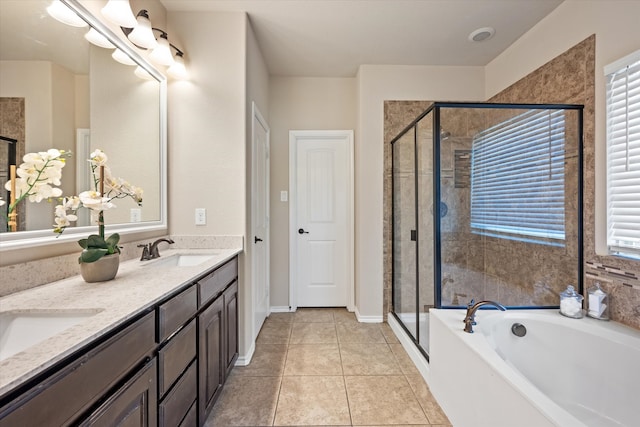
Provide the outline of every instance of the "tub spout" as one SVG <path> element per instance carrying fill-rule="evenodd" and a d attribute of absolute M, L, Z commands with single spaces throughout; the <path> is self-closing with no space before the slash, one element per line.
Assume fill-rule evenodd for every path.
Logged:
<path fill-rule="evenodd" d="M 480 301 L 468 307 L 464 321 L 465 324 L 464 331 L 468 333 L 473 333 L 473 327 L 476 323 L 475 320 L 475 316 L 476 312 L 481 306 L 490 305 L 495 307 L 502 311 L 506 311 L 506 308 L 502 305 L 496 302 L 492 301 Z"/>

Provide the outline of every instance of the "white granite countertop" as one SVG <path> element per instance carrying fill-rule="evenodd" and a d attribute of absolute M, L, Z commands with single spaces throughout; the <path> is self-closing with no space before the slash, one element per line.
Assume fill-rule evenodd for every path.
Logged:
<path fill-rule="evenodd" d="M 96 313 L 77 324 L 21 352 L 0 361 L 0 397 L 110 330 L 120 325 L 164 298 L 174 291 L 192 282 L 206 271 L 220 265 L 243 250 L 239 249 L 165 249 L 158 260 L 147 261 L 129 260 L 121 263 L 116 278 L 112 281 L 97 283 L 86 283 L 80 276 L 76 276 L 13 294 L 0 298 L 0 314 L 8 312 L 68 311 Z M 161 265 L 168 257 L 180 254 L 214 254 L 213 258 L 196 266 L 184 267 Z"/>

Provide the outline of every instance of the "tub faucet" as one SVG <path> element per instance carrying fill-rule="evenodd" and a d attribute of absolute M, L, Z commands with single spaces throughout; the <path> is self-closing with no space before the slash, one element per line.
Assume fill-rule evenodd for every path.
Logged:
<path fill-rule="evenodd" d="M 166 242 L 170 244 L 176 243 L 173 240 L 165 238 L 160 238 L 162 239 L 158 239 L 149 245 L 149 250 L 150 258 L 148 259 L 154 259 L 160 257 L 160 254 L 158 248 L 158 244 L 161 242 Z"/>
<path fill-rule="evenodd" d="M 476 325 L 475 318 L 475 314 L 479 307 L 486 305 L 490 305 L 495 307 L 502 311 L 506 311 L 506 308 L 502 305 L 496 302 L 492 301 L 481 301 L 469 306 L 468 306 L 466 314 L 464 321 L 465 324 L 464 331 L 468 333 L 473 333 L 473 325 Z"/>

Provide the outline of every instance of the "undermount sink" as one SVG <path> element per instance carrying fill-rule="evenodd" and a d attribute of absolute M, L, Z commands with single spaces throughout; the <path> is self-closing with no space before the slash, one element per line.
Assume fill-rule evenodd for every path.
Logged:
<path fill-rule="evenodd" d="M 153 262 L 153 263 L 147 264 L 158 267 L 185 267 L 196 266 L 205 262 L 213 260 L 218 254 L 216 253 L 208 253 L 204 254 L 178 254 L 169 256 Z"/>
<path fill-rule="evenodd" d="M 84 310 L 40 310 L 0 312 L 0 361 L 8 358 L 66 330 L 97 314 L 102 310 L 82 309 Z"/>

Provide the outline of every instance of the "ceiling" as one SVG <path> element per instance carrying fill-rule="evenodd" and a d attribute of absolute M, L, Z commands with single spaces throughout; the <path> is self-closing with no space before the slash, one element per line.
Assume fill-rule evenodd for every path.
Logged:
<path fill-rule="evenodd" d="M 395 65 L 413 65 L 484 66 L 557 7 L 564 0 L 160 0 L 168 11 L 243 11 L 247 12 L 270 73 L 277 76 L 354 77 L 360 64 Z M 495 37 L 481 42 L 472 42 L 467 39 L 471 32 L 482 27 L 495 27 Z"/>

